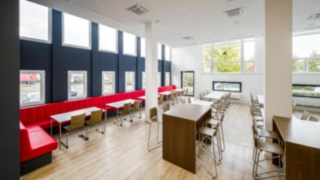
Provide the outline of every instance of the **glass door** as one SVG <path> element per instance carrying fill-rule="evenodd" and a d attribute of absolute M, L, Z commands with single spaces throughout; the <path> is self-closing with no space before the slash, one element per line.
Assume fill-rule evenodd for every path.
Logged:
<path fill-rule="evenodd" d="M 183 88 L 187 88 L 188 90 L 188 94 L 186 95 L 190 96 L 194 96 L 194 71 L 181 71 L 181 87 Z"/>

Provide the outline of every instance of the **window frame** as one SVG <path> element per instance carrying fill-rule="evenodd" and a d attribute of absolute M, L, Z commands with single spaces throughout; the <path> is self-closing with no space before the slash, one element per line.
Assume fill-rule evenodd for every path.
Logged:
<path fill-rule="evenodd" d="M 118 44 L 119 46 L 118 37 L 118 30 L 114 28 L 101 24 L 98 24 L 98 51 L 103 52 L 113 53 L 117 54 L 118 52 Z M 100 26 L 105 26 L 105 27 L 114 29 L 116 32 L 115 31 L 116 37 L 116 41 L 115 43 L 116 49 L 115 51 L 103 49 L 100 47 L 100 39 L 101 41 L 100 36 Z"/>
<path fill-rule="evenodd" d="M 77 48 L 81 49 L 90 50 L 92 49 L 92 22 L 90 20 L 80 17 L 79 17 L 75 15 L 63 12 L 62 15 L 62 25 L 61 23 L 62 29 L 62 46 L 67 47 Z M 69 44 L 64 42 L 65 40 L 65 26 L 64 28 L 65 20 L 65 14 L 66 14 L 77 17 L 78 18 L 80 18 L 88 21 L 89 23 L 89 35 L 88 33 L 89 39 L 89 43 L 88 47 L 83 46 L 79 45 Z"/>
<path fill-rule="evenodd" d="M 171 72 L 165 72 L 165 86 L 167 86 L 171 85 Z M 169 74 L 169 79 L 167 79 L 167 75 Z M 169 80 L 169 82 L 166 81 Z"/>
<path fill-rule="evenodd" d="M 116 85 L 115 78 L 115 71 L 102 71 L 102 95 L 106 95 L 115 94 Z M 112 91 L 111 93 L 105 93 L 104 90 L 104 73 L 111 73 L 112 75 L 112 83 L 113 81 L 112 86 L 113 86 Z"/>
<path fill-rule="evenodd" d="M 132 56 L 136 57 L 137 55 L 137 36 L 133 34 L 127 32 L 123 32 L 122 44 L 123 48 L 123 55 Z M 124 39 L 125 35 L 126 34 L 131 35 L 135 37 L 134 40 L 135 38 L 134 48 L 135 52 L 134 50 L 134 54 L 133 54 L 126 52 L 125 51 L 125 47 L 124 49 L 125 45 L 124 47 L 125 41 L 125 37 Z"/>
<path fill-rule="evenodd" d="M 146 75 L 144 70 L 142 73 L 142 89 L 145 89 L 146 87 Z"/>
<path fill-rule="evenodd" d="M 88 82 L 87 71 L 75 70 L 70 70 L 72 71 L 68 71 L 68 83 L 67 81 L 68 85 L 68 100 L 74 100 L 86 98 L 88 97 Z M 84 95 L 82 96 L 71 97 L 71 75 L 72 73 L 83 74 L 84 74 Z"/>
<path fill-rule="evenodd" d="M 20 86 L 20 78 L 19 81 L 19 89 L 20 87 L 19 96 L 19 103 L 20 107 L 25 107 L 39 105 L 45 104 L 46 100 L 45 87 L 46 80 L 45 82 L 45 70 L 20 70 L 20 74 L 18 75 L 25 74 L 40 74 L 40 101 L 27 103 L 20 103 L 20 93 L 21 89 Z"/>
<path fill-rule="evenodd" d="M 292 59 L 292 64 L 293 66 L 293 62 L 300 60 L 303 60 L 304 62 L 304 71 L 300 72 L 296 72 L 292 71 L 292 73 L 297 74 L 320 74 L 320 70 L 319 72 L 310 72 L 309 67 L 308 61 L 313 60 L 315 60 L 320 61 L 320 58 L 314 58 L 310 57 L 306 58 L 301 58 L 299 57 L 295 59 Z"/>
<path fill-rule="evenodd" d="M 172 58 L 172 48 L 166 45 L 165 46 L 165 59 L 164 57 L 165 61 L 169 61 L 170 62 Z M 169 59 L 167 59 L 167 50 L 171 51 L 169 53 Z"/>
<path fill-rule="evenodd" d="M 157 43 L 157 59 L 159 60 L 163 60 L 162 53 L 162 44 L 161 43 Z M 159 49 L 159 48 L 160 48 L 161 49 Z M 159 51 L 160 50 L 160 53 Z M 159 56 L 160 56 L 160 57 L 159 58 Z"/>
<path fill-rule="evenodd" d="M 19 39 L 21 40 L 25 40 L 30 41 L 43 43 L 50 44 L 52 43 L 52 9 L 48 7 L 44 6 L 44 7 L 48 8 L 48 40 L 44 40 L 35 38 L 22 36 L 20 33 L 20 29 L 19 32 Z M 35 3 L 36 2 L 28 1 L 29 2 L 42 6 L 43 6 L 43 5 Z M 20 11 L 21 5 L 19 5 L 19 17 L 20 15 Z M 19 23 L 19 29 L 20 27 L 20 21 Z"/>
<path fill-rule="evenodd" d="M 136 79 L 135 75 L 135 71 L 125 71 L 125 92 L 131 92 L 136 90 L 135 84 L 136 86 L 135 77 Z M 133 73 L 133 90 L 128 91 L 127 88 L 127 74 L 129 73 Z"/>
<path fill-rule="evenodd" d="M 145 43 L 145 38 L 141 37 L 140 38 L 140 57 L 141 57 L 145 58 L 146 54 L 145 49 L 146 46 L 145 45 L 146 41 Z M 144 40 L 144 48 L 142 47 L 142 43 Z M 142 49 L 144 49 L 144 55 L 142 55 Z"/>

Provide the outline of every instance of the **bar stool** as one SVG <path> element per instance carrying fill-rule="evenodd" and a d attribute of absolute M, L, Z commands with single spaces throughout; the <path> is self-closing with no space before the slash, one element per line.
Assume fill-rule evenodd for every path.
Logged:
<path fill-rule="evenodd" d="M 218 138 L 220 139 L 221 144 L 220 146 L 223 152 L 225 149 L 225 143 L 223 129 L 224 114 L 218 114 L 218 117 L 216 118 L 212 118 L 205 121 L 204 124 L 205 126 L 209 126 L 209 127 L 214 129 L 217 130 L 218 134 Z M 222 153 L 221 155 L 221 161 L 222 159 Z"/>
<path fill-rule="evenodd" d="M 204 151 L 214 163 L 215 176 L 211 171 L 210 171 L 198 157 L 196 158 L 202 167 L 203 166 L 206 171 L 214 178 L 218 176 L 217 167 L 217 163 L 221 163 L 218 161 L 220 160 L 216 158 L 215 142 L 215 137 L 217 137 L 217 131 L 214 129 L 202 126 L 199 130 L 198 132 L 200 136 L 200 141 L 198 145 L 198 147 Z M 206 143 L 210 141 L 212 145 L 212 152 L 209 151 L 211 150 L 207 150 L 206 145 L 207 147 Z M 218 146 L 220 145 L 219 144 L 217 141 Z M 218 151 L 219 151 L 219 147 L 218 147 Z M 218 141 L 218 137 L 217 140 Z"/>
<path fill-rule="evenodd" d="M 161 124 L 163 123 L 159 120 L 158 116 L 157 107 L 154 107 L 149 110 L 149 119 L 146 121 L 149 123 L 149 127 L 148 144 L 148 150 L 149 152 L 161 146 L 161 142 L 159 140 L 159 134 L 160 124 Z M 151 133 L 152 127 L 153 122 L 156 122 L 158 127 L 157 130 L 157 139 L 158 145 L 151 147 L 150 146 Z"/>
<path fill-rule="evenodd" d="M 281 158 L 284 154 L 284 148 L 280 145 L 275 143 L 267 142 L 264 141 L 258 138 L 255 132 L 254 128 L 253 128 L 254 148 L 254 162 L 252 174 L 255 179 L 263 179 L 275 177 L 284 176 L 285 174 L 283 173 L 284 169 L 285 168 L 279 168 L 275 170 L 271 171 L 263 172 L 258 173 L 258 170 L 259 162 L 270 160 L 273 160 L 274 158 L 278 158 L 279 164 L 280 166 L 281 162 Z M 265 152 L 274 154 L 277 155 L 273 157 L 268 159 L 267 158 L 265 159 L 260 160 L 260 156 L 261 152 Z M 272 175 L 263 177 L 258 177 L 262 175 L 267 175 L 271 173 L 276 173 L 276 172 L 280 173 L 276 175 Z"/>

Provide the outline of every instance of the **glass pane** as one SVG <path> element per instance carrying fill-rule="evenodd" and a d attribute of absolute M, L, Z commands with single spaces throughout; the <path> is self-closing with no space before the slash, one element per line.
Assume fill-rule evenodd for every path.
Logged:
<path fill-rule="evenodd" d="M 103 72 L 103 94 L 109 94 L 114 93 L 115 88 L 114 85 L 115 81 L 114 83 L 114 72 Z"/>
<path fill-rule="evenodd" d="M 169 46 L 165 46 L 165 59 L 167 60 L 171 60 L 171 48 Z"/>
<path fill-rule="evenodd" d="M 142 88 L 145 89 L 146 85 L 146 76 L 144 71 L 142 74 Z"/>
<path fill-rule="evenodd" d="M 37 39 L 47 41 L 49 41 L 49 10 L 47 7 L 28 1 L 24 0 L 20 0 L 20 36 L 23 37 Z"/>
<path fill-rule="evenodd" d="M 99 24 L 99 50 L 104 50 L 113 52 L 117 52 L 117 30 L 106 26 L 102 25 Z"/>
<path fill-rule="evenodd" d="M 124 54 L 133 55 L 135 56 L 136 54 L 136 36 L 133 35 L 125 32 L 123 34 L 123 52 Z"/>
<path fill-rule="evenodd" d="M 314 85 L 306 85 L 300 84 L 296 84 L 292 86 L 292 95 L 296 97 L 309 97 L 320 98 L 320 86 Z"/>
<path fill-rule="evenodd" d="M 222 91 L 228 91 L 237 92 L 241 92 L 241 83 L 239 82 L 213 82 L 213 90 Z"/>
<path fill-rule="evenodd" d="M 90 47 L 90 23 L 88 20 L 78 17 L 65 13 L 63 15 L 64 20 L 63 21 L 63 41 L 64 39 L 63 44 L 70 45 L 78 46 L 88 48 Z"/>
<path fill-rule="evenodd" d="M 126 72 L 125 76 L 126 80 L 126 84 L 125 88 L 127 92 L 130 91 L 134 91 L 135 89 L 135 81 L 134 72 Z"/>
<path fill-rule="evenodd" d="M 166 76 L 165 79 L 166 86 L 170 85 L 170 72 L 166 72 L 165 75 Z"/>
<path fill-rule="evenodd" d="M 320 40 L 320 34 L 315 34 L 311 35 L 297 36 L 293 37 L 293 50 L 292 48 L 294 58 L 304 58 L 315 57 L 320 55 L 320 48 L 319 44 Z"/>
<path fill-rule="evenodd" d="M 308 62 L 308 71 L 311 72 L 320 72 L 320 56 L 319 59 L 309 59 Z"/>
<path fill-rule="evenodd" d="M 26 104 L 41 102 L 41 82 L 42 78 L 40 73 L 20 73 L 20 103 L 21 105 Z"/>
<path fill-rule="evenodd" d="M 303 59 L 294 59 L 292 62 L 292 71 L 295 72 L 305 72 L 305 60 Z"/>
<path fill-rule="evenodd" d="M 140 53 L 141 57 L 145 57 L 145 49 L 146 51 L 145 47 L 146 49 L 145 44 L 145 39 L 143 38 L 141 38 L 141 47 L 140 51 L 141 55 Z"/>
<path fill-rule="evenodd" d="M 161 84 L 161 72 L 158 72 L 158 85 L 160 88 Z"/>
<path fill-rule="evenodd" d="M 85 73 L 80 73 L 82 72 L 76 73 L 77 72 L 72 72 L 70 75 L 70 94 L 71 98 L 84 97 L 86 96 L 85 86 L 86 82 L 85 82 L 86 80 Z"/>
<path fill-rule="evenodd" d="M 244 62 L 244 71 L 247 72 L 254 72 L 254 63 L 252 62 Z"/>
<path fill-rule="evenodd" d="M 162 60 L 162 45 L 158 43 L 158 60 Z"/>
<path fill-rule="evenodd" d="M 252 61 L 254 60 L 255 52 L 255 42 L 253 41 L 244 41 L 244 50 L 243 48 L 244 54 L 244 61 Z"/>
<path fill-rule="evenodd" d="M 203 72 L 205 73 L 209 73 L 211 72 L 211 68 L 212 62 L 211 63 L 212 57 L 211 45 L 209 43 L 208 45 L 204 45 L 203 48 Z"/>
<path fill-rule="evenodd" d="M 215 67 L 214 65 L 215 72 L 239 72 L 241 71 L 240 54 L 240 44 L 237 40 L 237 42 L 230 42 L 222 44 L 215 44 L 214 47 L 214 51 L 213 55 L 214 57 Z"/>
<path fill-rule="evenodd" d="M 192 72 L 183 72 L 182 75 L 182 82 L 183 80 L 182 85 L 183 87 L 181 88 L 187 88 L 188 90 L 188 95 L 189 95 L 193 96 L 194 94 L 194 73 Z"/>

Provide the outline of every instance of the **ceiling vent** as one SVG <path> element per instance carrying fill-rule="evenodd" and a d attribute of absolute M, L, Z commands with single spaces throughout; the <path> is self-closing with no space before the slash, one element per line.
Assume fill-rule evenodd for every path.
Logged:
<path fill-rule="evenodd" d="M 127 9 L 127 10 L 132 12 L 136 14 L 137 15 L 141 15 L 145 14 L 149 12 L 149 10 L 148 10 L 142 6 L 138 4 L 135 5 L 128 8 Z"/>
<path fill-rule="evenodd" d="M 185 40 L 191 40 L 195 38 L 191 36 L 185 36 L 183 37 L 181 38 Z"/>
<path fill-rule="evenodd" d="M 232 9 L 224 12 L 228 15 L 229 19 L 230 18 L 239 16 L 243 13 L 242 8 L 234 8 L 236 9 Z"/>
<path fill-rule="evenodd" d="M 317 14 L 313 14 L 308 17 L 308 20 L 315 20 L 320 19 L 320 13 L 315 13 Z"/>

